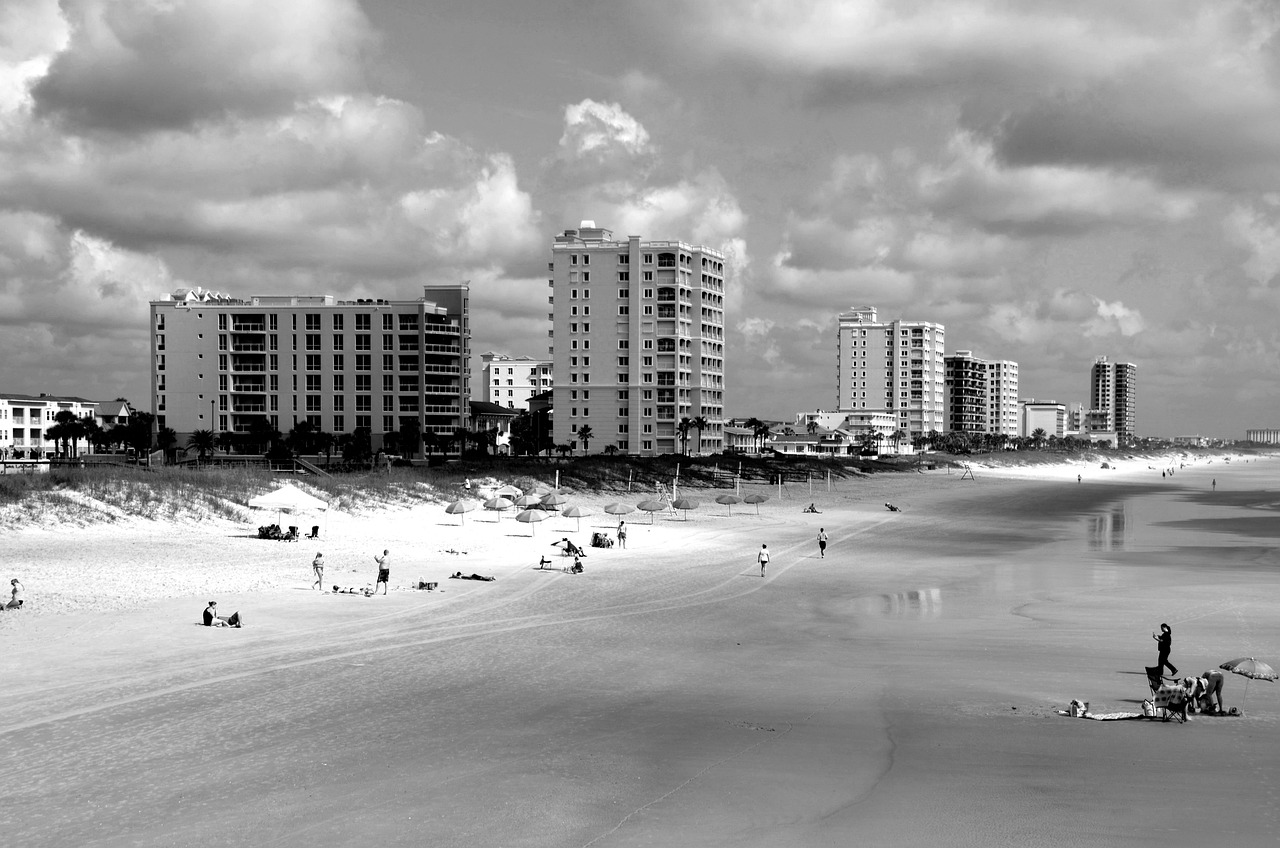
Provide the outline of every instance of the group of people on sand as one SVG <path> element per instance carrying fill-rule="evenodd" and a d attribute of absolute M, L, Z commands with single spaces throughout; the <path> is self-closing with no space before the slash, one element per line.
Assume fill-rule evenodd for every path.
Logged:
<path fill-rule="evenodd" d="M 332 589 L 335 593 L 372 595 L 376 593 L 378 585 L 383 586 L 383 595 L 387 594 L 390 576 L 391 558 L 388 549 L 384 549 L 380 556 L 375 554 L 374 559 L 377 565 L 377 576 L 372 589 L 343 591 L 336 586 Z M 312 563 L 314 578 L 312 587 L 324 592 L 324 557 L 322 552 L 317 552 Z"/>
<path fill-rule="evenodd" d="M 1177 678 L 1178 670 L 1169 660 L 1172 644 L 1172 628 L 1166 623 L 1162 623 L 1158 631 L 1152 633 L 1152 638 L 1157 642 L 1158 654 L 1156 672 L 1161 678 L 1165 678 L 1164 671 L 1167 667 L 1170 674 L 1169 678 L 1182 689 L 1184 702 L 1196 711 L 1212 714 L 1223 715 L 1227 713 L 1223 702 L 1223 691 L 1225 676 L 1221 670 L 1211 669 L 1204 672 L 1198 677 L 1183 677 L 1179 682 Z"/>
<path fill-rule="evenodd" d="M 6 603 L 0 603 L 0 609 L 7 610 L 17 610 L 22 608 L 24 603 L 24 592 L 22 584 L 16 577 L 11 580 L 11 599 Z"/>

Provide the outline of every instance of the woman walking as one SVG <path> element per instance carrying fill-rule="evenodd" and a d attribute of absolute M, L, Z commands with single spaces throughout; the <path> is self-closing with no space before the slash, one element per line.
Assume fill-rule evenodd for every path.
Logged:
<path fill-rule="evenodd" d="M 1170 626 L 1166 623 L 1162 623 L 1158 634 L 1153 632 L 1153 638 L 1158 642 L 1158 659 L 1157 668 L 1162 675 L 1163 669 L 1167 667 L 1171 676 L 1177 677 L 1178 671 L 1169 661 L 1172 638 Z"/>
<path fill-rule="evenodd" d="M 312 564 L 314 574 L 316 579 L 313 584 L 317 589 L 323 592 L 324 588 L 323 580 L 324 576 L 324 562 L 322 552 L 317 552 Z"/>

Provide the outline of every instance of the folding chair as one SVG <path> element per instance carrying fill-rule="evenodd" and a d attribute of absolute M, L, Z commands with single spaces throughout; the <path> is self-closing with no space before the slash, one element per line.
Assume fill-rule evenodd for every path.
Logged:
<path fill-rule="evenodd" d="M 1176 683 L 1167 683 L 1161 673 L 1162 667 L 1145 667 L 1152 701 L 1156 716 L 1167 722 L 1171 718 L 1175 718 L 1182 722 L 1186 720 L 1186 694 L 1184 689 Z"/>

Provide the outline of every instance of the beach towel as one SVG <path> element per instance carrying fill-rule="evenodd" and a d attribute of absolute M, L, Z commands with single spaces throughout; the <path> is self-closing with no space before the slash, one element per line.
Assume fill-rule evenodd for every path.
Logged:
<path fill-rule="evenodd" d="M 1104 713 L 1090 713 L 1074 716 L 1067 710 L 1058 710 L 1057 712 L 1060 716 L 1081 718 L 1099 721 L 1113 721 L 1118 720 L 1141 719 L 1146 717 L 1141 713 L 1126 712 Z"/>

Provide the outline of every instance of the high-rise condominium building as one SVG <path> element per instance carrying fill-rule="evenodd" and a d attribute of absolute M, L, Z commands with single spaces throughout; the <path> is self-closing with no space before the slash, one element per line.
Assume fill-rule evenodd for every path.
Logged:
<path fill-rule="evenodd" d="M 220 294 L 182 289 L 150 303 L 152 347 L 152 396 L 158 427 L 169 427 L 178 432 L 180 444 L 195 430 L 250 432 L 257 420 L 285 433 L 305 420 L 318 430 L 337 435 L 368 427 L 374 448 L 381 447 L 381 436 L 416 420 L 422 431 L 449 434 L 465 426 L 469 410 L 469 288 L 465 285 L 426 286 L 420 300 L 337 300 L 332 296 L 263 296 L 240 299 Z"/>
<path fill-rule="evenodd" d="M 590 426 L 589 449 L 599 450 L 611 444 L 622 452 L 641 455 L 673 453 L 685 447 L 677 430 L 682 419 L 705 419 L 704 429 L 689 428 L 687 447 L 693 453 L 719 452 L 723 445 L 724 361 L 724 256 L 719 251 L 678 241 L 644 241 L 638 235 L 615 241 L 611 231 L 586 220 L 577 230 L 567 230 L 554 237 L 550 266 L 553 312 L 553 438 L 557 444 L 577 443 L 580 429 Z"/>
<path fill-rule="evenodd" d="M 894 415 L 898 426 L 912 438 L 946 430 L 944 387 L 944 364 L 945 342 L 943 325 L 930 322 L 899 321 L 879 322 L 875 308 L 863 307 L 839 314 L 837 381 L 839 410 L 886 410 Z"/>
<path fill-rule="evenodd" d="M 1106 416 L 1110 421 L 1110 428 L 1116 433 L 1118 446 L 1130 443 L 1135 438 L 1136 424 L 1136 366 L 1130 363 L 1110 362 L 1106 356 L 1098 356 L 1092 367 L 1090 385 L 1090 429 L 1101 429 L 1098 423 Z"/>
<path fill-rule="evenodd" d="M 944 357 L 946 408 L 946 422 L 948 431 L 997 434 L 1016 436 L 1019 430 L 1018 392 L 1019 386 L 1017 362 L 979 359 L 970 352 L 962 350 Z"/>
<path fill-rule="evenodd" d="M 551 389 L 553 364 L 550 359 L 539 360 L 524 356 L 513 357 L 503 354 L 488 352 L 482 355 L 481 400 L 510 408 L 527 410 L 530 397 Z"/>

